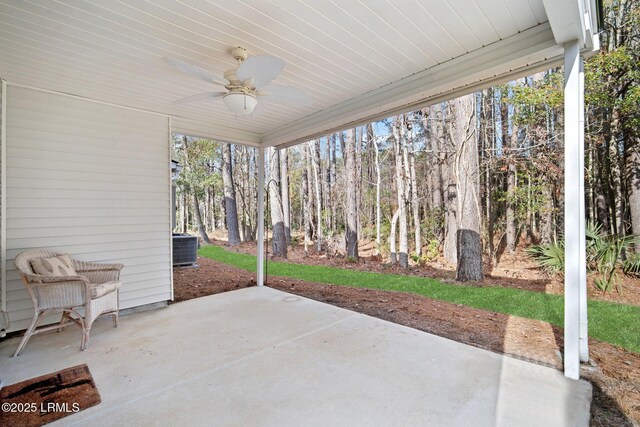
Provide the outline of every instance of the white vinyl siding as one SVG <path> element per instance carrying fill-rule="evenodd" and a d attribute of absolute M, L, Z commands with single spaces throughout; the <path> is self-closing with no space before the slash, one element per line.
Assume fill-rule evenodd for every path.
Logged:
<path fill-rule="evenodd" d="M 172 299 L 171 269 L 170 158 L 169 152 L 170 124 L 167 116 L 130 109 L 65 95 L 17 86 L 9 85 L 7 92 L 6 133 L 6 231 L 4 243 L 7 251 L 6 268 L 7 307 L 11 322 L 11 330 L 25 329 L 32 315 L 31 302 L 13 265 L 13 258 L 22 251 L 35 248 L 45 248 L 68 253 L 82 260 L 121 263 L 125 265 L 121 275 L 120 309 Z"/>

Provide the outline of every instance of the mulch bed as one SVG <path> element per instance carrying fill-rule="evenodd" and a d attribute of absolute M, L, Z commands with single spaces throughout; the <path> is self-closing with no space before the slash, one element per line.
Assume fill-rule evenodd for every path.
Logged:
<path fill-rule="evenodd" d="M 547 323 L 501 314 L 440 301 L 412 294 L 355 288 L 306 282 L 287 278 L 270 277 L 267 286 L 407 326 L 481 348 L 551 367 L 561 369 L 562 330 Z M 593 384 L 594 393 L 591 414 L 591 426 L 627 426 L 640 425 L 640 355 L 597 340 L 590 340 L 590 350 L 592 361 L 582 366 L 582 376 Z M 255 275 L 206 258 L 198 258 L 199 268 L 182 268 L 174 270 L 174 290 L 176 302 L 198 297 L 251 286 L 255 286 Z"/>
<path fill-rule="evenodd" d="M 315 247 L 309 247 L 306 254 L 303 245 L 293 244 L 288 247 L 288 261 L 301 264 L 329 266 L 354 270 L 417 276 L 440 279 L 444 282 L 455 282 L 455 270 L 442 257 L 423 265 L 417 265 L 411 262 L 408 269 L 390 266 L 386 259 L 379 256 L 364 255 L 360 257 L 359 262 L 350 262 L 342 256 L 328 256 L 324 253 L 320 254 L 315 252 Z M 561 275 L 550 275 L 541 270 L 535 262 L 521 250 L 514 254 L 503 254 L 498 265 L 494 267 L 486 263 L 484 268 L 485 278 L 484 282 L 466 282 L 466 286 L 496 286 L 562 295 L 564 290 L 563 279 Z M 614 302 L 640 306 L 640 278 L 620 275 L 619 289 L 609 292 L 602 292 L 593 285 L 594 275 L 588 275 L 588 293 L 590 299 Z M 255 242 L 246 242 L 232 248 L 225 246 L 225 250 L 255 255 L 257 248 Z M 362 255 L 370 252 L 362 249 L 366 244 L 362 241 L 359 246 Z M 222 246 L 226 245 L 225 241 L 214 240 L 213 243 Z"/>

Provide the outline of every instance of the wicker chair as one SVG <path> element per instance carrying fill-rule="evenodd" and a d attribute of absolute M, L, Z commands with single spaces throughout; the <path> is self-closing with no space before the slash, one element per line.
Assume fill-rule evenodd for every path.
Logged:
<path fill-rule="evenodd" d="M 86 262 L 72 259 L 73 266 L 78 275 L 55 277 L 36 274 L 32 268 L 31 261 L 41 258 L 48 258 L 62 255 L 62 254 L 46 250 L 30 250 L 20 254 L 15 258 L 14 263 L 21 276 L 29 294 L 35 309 L 33 319 L 23 338 L 15 352 L 14 357 L 20 354 L 32 335 L 56 329 L 60 330 L 71 324 L 78 324 L 82 329 L 81 350 L 86 350 L 88 343 L 90 330 L 94 320 L 100 316 L 107 315 L 112 316 L 114 327 L 118 327 L 118 290 L 120 286 L 119 277 L 123 264 L 106 264 Z M 37 327 L 41 320 L 52 313 L 62 313 L 62 318 L 59 323 L 47 326 Z M 79 313 L 77 309 L 84 309 L 84 317 Z"/>

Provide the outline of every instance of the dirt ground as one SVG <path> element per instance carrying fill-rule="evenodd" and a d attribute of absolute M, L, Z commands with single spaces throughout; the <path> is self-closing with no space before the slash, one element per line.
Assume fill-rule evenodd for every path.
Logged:
<path fill-rule="evenodd" d="M 505 315 L 435 300 L 411 294 L 354 288 L 306 282 L 286 278 L 270 277 L 267 285 L 271 287 L 373 316 L 488 350 L 548 366 L 561 370 L 562 331 L 548 323 Z M 582 366 L 582 376 L 593 384 L 594 393 L 591 414 L 591 426 L 640 426 L 640 354 L 636 354 L 597 340 L 590 340 L 591 362 Z M 176 302 L 255 285 L 255 275 L 205 258 L 198 258 L 198 268 L 180 268 L 174 270 L 174 289 Z M 525 287 L 525 282 L 533 280 L 552 280 L 519 277 L 507 278 L 502 277 L 499 282 L 501 286 L 516 285 L 526 289 L 537 286 L 546 286 L 541 291 L 551 292 L 547 283 Z M 352 268 L 389 271 L 372 263 L 349 264 Z M 318 263 L 333 265 L 330 259 L 322 261 L 307 256 L 305 263 Z M 426 268 L 412 269 L 412 274 L 425 274 Z M 292 261 L 301 262 L 294 251 L 289 255 Z M 240 247 L 240 251 L 249 251 L 248 247 Z M 513 274 L 530 274 L 525 271 Z M 344 261 L 338 266 L 346 267 Z"/>

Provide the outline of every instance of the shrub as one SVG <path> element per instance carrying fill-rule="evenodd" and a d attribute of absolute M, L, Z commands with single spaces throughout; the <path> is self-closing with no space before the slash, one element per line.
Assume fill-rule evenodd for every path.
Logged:
<path fill-rule="evenodd" d="M 625 274 L 632 276 L 640 276 L 640 253 L 634 253 L 627 257 L 623 263 L 622 267 Z"/>
<path fill-rule="evenodd" d="M 544 245 L 533 245 L 526 249 L 526 252 L 544 269 L 552 273 L 560 273 L 564 271 L 564 241 L 562 240 L 559 242 L 555 242 Z"/>
<path fill-rule="evenodd" d="M 593 283 L 597 289 L 607 292 L 614 287 L 619 288 L 618 272 L 621 268 L 625 274 L 633 274 L 640 275 L 640 255 L 634 254 L 625 260 L 626 255 L 639 241 L 638 236 L 607 235 L 599 224 L 588 223 L 586 227 L 586 261 L 588 271 L 597 273 Z M 553 273 L 561 273 L 564 269 L 564 240 L 549 244 L 532 246 L 526 250 L 529 255 L 537 261 L 540 266 Z"/>
<path fill-rule="evenodd" d="M 601 226 L 592 224 L 587 224 L 587 257 L 588 265 L 592 271 L 596 271 L 598 275 L 594 280 L 595 287 L 603 291 L 608 291 L 614 286 L 618 289 L 619 284 L 617 271 L 620 266 L 624 270 L 624 257 L 638 242 L 637 236 L 606 235 L 602 230 Z"/>
<path fill-rule="evenodd" d="M 425 263 L 433 261 L 437 259 L 440 253 L 440 242 L 436 239 L 431 239 L 426 247 L 423 252 L 421 259 L 421 263 Z"/>

